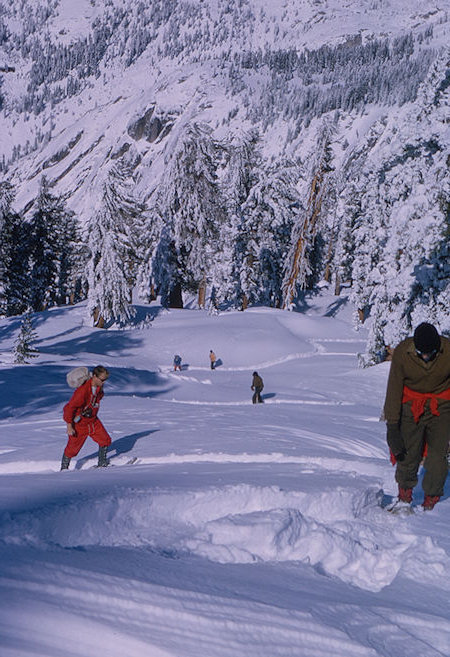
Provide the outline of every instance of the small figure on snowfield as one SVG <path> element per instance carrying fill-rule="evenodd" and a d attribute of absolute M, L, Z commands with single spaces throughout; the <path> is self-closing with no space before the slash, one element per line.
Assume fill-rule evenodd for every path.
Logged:
<path fill-rule="evenodd" d="M 176 354 L 174 357 L 173 362 L 174 371 L 178 371 L 177 370 L 181 371 L 181 364 L 182 360 L 180 355 Z"/>
<path fill-rule="evenodd" d="M 398 503 L 411 504 L 413 489 L 418 481 L 417 473 L 423 456 L 425 473 L 422 485 L 425 495 L 422 507 L 426 510 L 431 510 L 443 494 L 443 490 L 448 468 L 446 457 L 449 439 L 450 413 L 450 340 L 440 335 L 432 324 L 424 322 L 417 327 L 413 337 L 405 338 L 394 350 L 390 370 L 384 407 L 384 416 L 387 423 L 387 440 L 396 469 L 395 478 L 399 488 Z"/>
<path fill-rule="evenodd" d="M 210 350 L 209 356 L 210 360 L 210 364 L 211 370 L 213 370 L 215 369 L 216 361 L 216 356 L 213 350 Z"/>
<path fill-rule="evenodd" d="M 106 455 L 108 447 L 111 443 L 111 439 L 97 415 L 101 399 L 104 395 L 103 386 L 109 375 L 108 369 L 100 365 L 93 369 L 92 375 L 76 389 L 68 403 L 63 408 L 63 418 L 67 425 L 68 441 L 63 454 L 61 465 L 61 470 L 69 469 L 70 459 L 78 454 L 89 435 L 99 445 L 98 458 L 98 467 L 106 467 L 109 463 Z"/>
<path fill-rule="evenodd" d="M 253 378 L 251 388 L 254 392 L 252 399 L 252 404 L 260 403 L 264 403 L 261 397 L 261 393 L 264 387 L 263 380 L 255 370 L 253 373 Z"/>

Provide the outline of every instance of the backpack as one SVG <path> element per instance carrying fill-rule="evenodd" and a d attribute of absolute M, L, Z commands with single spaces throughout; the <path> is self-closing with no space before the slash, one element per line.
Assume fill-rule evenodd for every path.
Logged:
<path fill-rule="evenodd" d="M 87 367 L 81 366 L 71 370 L 67 373 L 66 378 L 68 385 L 72 388 L 77 388 L 87 381 L 91 375 Z"/>

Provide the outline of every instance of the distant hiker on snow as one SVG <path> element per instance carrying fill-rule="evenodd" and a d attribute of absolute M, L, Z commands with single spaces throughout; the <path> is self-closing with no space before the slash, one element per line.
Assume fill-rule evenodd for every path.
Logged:
<path fill-rule="evenodd" d="M 397 504 L 411 504 L 413 489 L 418 481 L 417 473 L 423 457 L 425 473 L 422 484 L 425 495 L 423 507 L 426 511 L 432 509 L 442 495 L 448 469 L 446 456 L 449 439 L 450 417 L 450 340 L 440 335 L 432 324 L 422 323 L 415 330 L 414 337 L 405 339 L 395 348 L 390 369 L 384 408 L 384 414 L 387 424 L 387 440 L 396 468 L 395 478 L 399 487 Z"/>
<path fill-rule="evenodd" d="M 263 380 L 255 370 L 253 373 L 253 378 L 251 388 L 254 392 L 252 399 L 252 404 L 260 403 L 264 403 L 261 397 L 261 393 L 264 387 Z"/>
<path fill-rule="evenodd" d="M 173 361 L 174 371 L 178 371 L 177 370 L 181 371 L 181 363 L 182 361 L 181 356 L 177 355 L 175 355 Z"/>
<path fill-rule="evenodd" d="M 216 361 L 216 356 L 212 349 L 211 351 L 210 349 L 209 357 L 210 359 L 210 364 L 211 370 L 213 370 L 215 369 Z"/>
<path fill-rule="evenodd" d="M 109 375 L 108 369 L 100 365 L 94 368 L 91 376 L 75 390 L 69 402 L 64 406 L 63 417 L 67 425 L 68 441 L 63 454 L 61 465 L 61 470 L 69 469 L 70 459 L 77 455 L 89 436 L 99 445 L 98 458 L 98 467 L 105 467 L 109 464 L 106 455 L 108 447 L 111 443 L 111 439 L 97 415 L 101 399 L 104 395 L 103 386 Z"/>

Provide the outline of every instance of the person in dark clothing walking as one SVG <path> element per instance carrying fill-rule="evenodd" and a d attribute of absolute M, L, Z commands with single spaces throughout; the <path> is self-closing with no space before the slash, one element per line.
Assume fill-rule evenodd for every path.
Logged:
<path fill-rule="evenodd" d="M 423 508 L 430 511 L 442 496 L 448 469 L 446 457 L 449 439 L 450 415 L 450 340 L 440 335 L 432 324 L 424 322 L 417 327 L 412 338 L 406 338 L 394 350 L 390 370 L 384 407 L 384 416 L 387 423 L 387 440 L 396 469 L 395 477 L 399 488 L 397 503 L 411 504 L 413 489 L 418 481 L 417 475 L 420 464 L 425 454 L 424 466 L 425 472 L 422 485 L 424 492 Z"/>
<path fill-rule="evenodd" d="M 261 393 L 264 387 L 263 381 L 256 371 L 253 374 L 253 378 L 251 388 L 254 392 L 252 399 L 252 404 L 260 403 L 264 403 L 261 397 Z"/>

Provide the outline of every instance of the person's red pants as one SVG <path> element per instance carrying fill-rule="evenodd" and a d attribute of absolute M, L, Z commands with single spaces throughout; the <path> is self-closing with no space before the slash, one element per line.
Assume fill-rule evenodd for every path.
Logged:
<path fill-rule="evenodd" d="M 77 455 L 83 446 L 88 436 L 90 436 L 100 447 L 109 446 L 111 443 L 111 438 L 98 418 L 93 420 L 83 419 L 79 422 L 75 424 L 75 435 L 69 436 L 67 444 L 64 451 L 66 457 L 71 458 Z"/>

